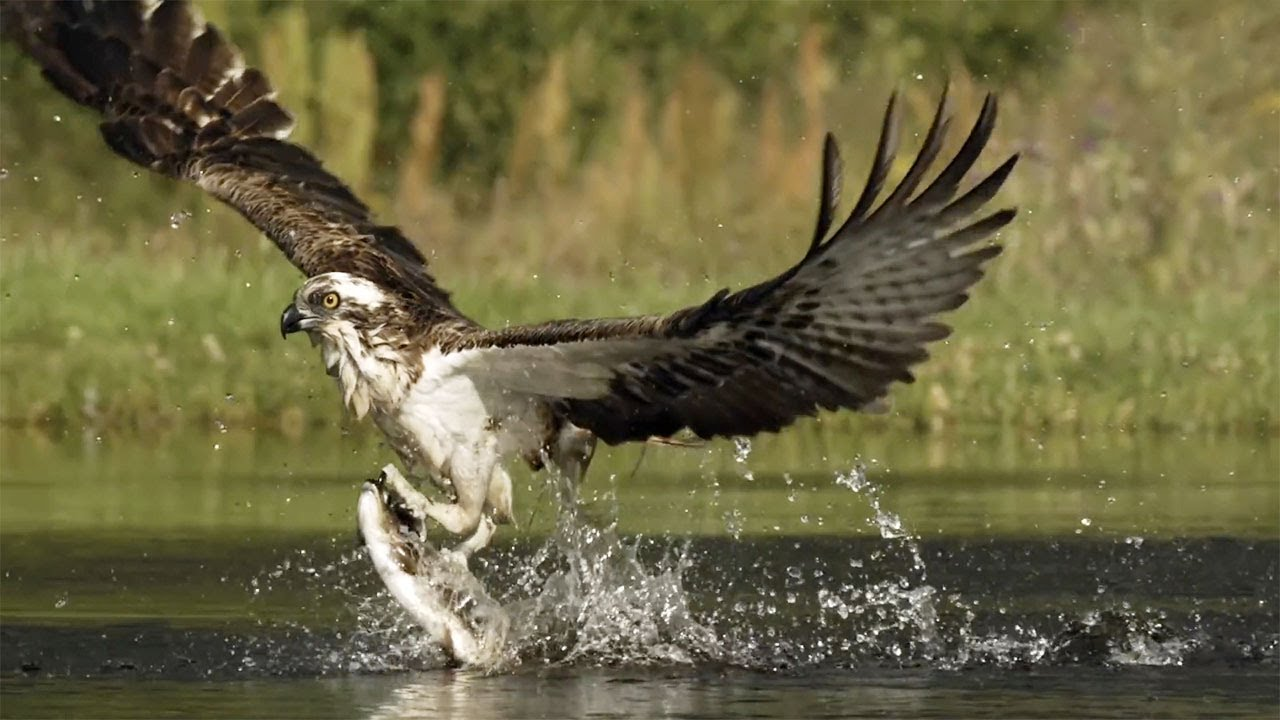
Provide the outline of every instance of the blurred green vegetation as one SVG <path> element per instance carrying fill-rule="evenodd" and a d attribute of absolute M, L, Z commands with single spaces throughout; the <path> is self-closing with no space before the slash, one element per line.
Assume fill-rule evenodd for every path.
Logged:
<path fill-rule="evenodd" d="M 801 255 L 812 220 L 820 134 L 829 128 L 843 144 L 849 195 L 860 189 L 888 92 L 900 87 L 909 116 L 903 154 L 911 153 L 945 79 L 951 78 L 960 124 L 971 122 L 985 89 L 1000 90 L 1001 116 L 985 168 L 1018 151 L 1024 158 L 997 202 L 1023 211 L 1001 238 L 1007 249 L 968 306 L 951 317 L 958 331 L 919 372 L 920 383 L 897 389 L 890 417 L 830 420 L 866 429 L 893 423 L 930 431 L 968 424 L 1092 431 L 1149 429 L 1273 434 L 1280 423 L 1280 244 L 1277 233 L 1280 9 L 1266 4 L 845 4 L 777 3 L 315 4 L 201 3 L 270 75 L 299 122 L 294 138 L 311 146 L 423 248 L 463 309 L 490 323 L 669 310 L 777 271 Z M 93 130 L 94 119 L 44 86 L 33 67 L 6 44 L 0 54 L 0 415 L 7 422 L 98 428 L 215 424 L 298 430 L 337 417 L 338 398 L 305 342 L 280 343 L 274 324 L 300 277 L 232 211 L 111 156 Z"/>
<path fill-rule="evenodd" d="M 694 56 L 749 97 L 758 95 L 767 81 L 786 76 L 806 32 L 815 25 L 827 31 L 837 67 L 878 59 L 866 46 L 889 45 L 900 62 L 931 67 L 961 65 L 976 75 L 1004 80 L 1030 75 L 1057 62 L 1066 47 L 1058 40 L 1069 6 L 1062 2 L 962 5 L 931 3 L 877 3 L 715 2 L 681 3 L 558 1 L 507 3 L 442 2 L 377 4 L 353 0 L 309 4 L 224 0 L 201 4 L 210 20 L 225 26 L 242 46 L 253 48 L 278 36 L 289 38 L 288 74 L 267 62 L 273 76 L 292 83 L 299 64 L 320 67 L 330 51 L 326 44 L 358 27 L 379 70 L 376 162 L 398 164 L 408 135 L 407 125 L 418 103 L 418 78 L 426 71 L 442 73 L 450 89 L 449 108 L 441 128 L 441 166 L 444 176 L 476 180 L 482 190 L 506 168 L 521 117 L 525 91 L 544 77 L 559 55 L 567 53 L 579 61 L 569 67 L 566 119 L 575 131 L 567 139 L 579 156 L 589 150 L 606 130 L 604 123 L 634 77 L 657 98 L 671 91 Z M 343 97 L 328 85 L 308 86 L 320 89 L 308 107 Z"/>

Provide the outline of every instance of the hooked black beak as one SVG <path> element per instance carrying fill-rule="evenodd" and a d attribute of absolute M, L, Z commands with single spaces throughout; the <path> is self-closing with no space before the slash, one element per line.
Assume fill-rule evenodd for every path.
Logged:
<path fill-rule="evenodd" d="M 280 323 L 280 327 L 282 338 L 286 338 L 290 334 L 304 329 L 303 322 L 307 317 L 297 309 L 296 304 L 290 303 L 284 310 L 281 316 Z"/>

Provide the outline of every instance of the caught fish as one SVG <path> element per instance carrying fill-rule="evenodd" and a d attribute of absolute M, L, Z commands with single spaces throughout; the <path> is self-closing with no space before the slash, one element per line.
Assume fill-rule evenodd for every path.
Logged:
<path fill-rule="evenodd" d="M 386 470 L 379 478 L 365 483 L 358 499 L 357 510 L 359 533 L 373 565 L 390 594 L 452 659 L 463 666 L 490 669 L 501 666 L 507 659 L 507 642 L 512 620 L 508 612 L 488 594 L 481 582 L 470 572 L 467 562 L 471 552 L 484 544 L 483 540 L 473 544 L 464 543 L 456 548 L 437 548 L 427 541 L 422 520 L 416 518 L 385 485 Z M 486 518 L 484 522 L 492 532 L 492 522 Z"/>

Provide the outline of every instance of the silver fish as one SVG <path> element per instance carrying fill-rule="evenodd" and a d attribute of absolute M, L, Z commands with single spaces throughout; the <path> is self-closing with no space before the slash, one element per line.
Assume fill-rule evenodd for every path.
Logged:
<path fill-rule="evenodd" d="M 422 521 L 412 515 L 386 487 L 385 472 L 380 477 L 364 484 L 357 503 L 358 528 L 362 541 L 377 572 L 390 594 L 448 655 L 463 666 L 492 670 L 509 661 L 507 647 L 511 624 L 510 614 L 487 593 L 483 585 L 470 571 L 467 564 L 470 554 L 484 543 L 463 544 L 455 548 L 437 548 L 426 540 Z M 492 530 L 492 522 L 486 517 L 483 521 Z"/>

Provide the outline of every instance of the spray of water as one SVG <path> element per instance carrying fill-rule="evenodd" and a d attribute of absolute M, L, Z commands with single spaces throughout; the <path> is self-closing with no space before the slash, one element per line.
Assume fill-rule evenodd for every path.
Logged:
<path fill-rule="evenodd" d="M 870 609 L 877 619 L 867 632 L 860 633 L 858 642 L 887 648 L 894 657 L 917 655 L 927 658 L 937 658 L 941 649 L 938 631 L 938 617 L 935 602 L 936 590 L 928 583 L 927 572 L 917 539 L 905 527 L 901 518 L 883 507 L 881 488 L 867 480 L 865 467 L 860 464 L 849 473 L 837 475 L 836 483 L 864 497 L 871 506 L 874 515 L 866 521 L 877 529 L 886 546 L 885 553 L 905 552 L 908 566 L 898 577 L 882 581 L 861 589 L 845 587 L 840 594 L 827 593 L 823 599 L 826 605 L 834 605 L 837 611 L 852 607 L 864 614 Z M 915 644 L 914 650 L 904 646 L 903 642 Z"/>
<path fill-rule="evenodd" d="M 687 548 L 671 546 L 655 564 L 645 564 L 639 557 L 639 540 L 627 541 L 617 535 L 615 527 L 598 528 L 585 521 L 576 507 L 569 506 L 560 515 L 554 535 L 522 564 L 520 575 L 511 592 L 508 607 L 518 634 L 513 638 L 513 651 L 528 662 L 587 662 L 630 665 L 691 663 L 699 657 L 698 649 L 715 646 L 715 636 L 694 618 L 682 577 L 688 566 Z"/>
<path fill-rule="evenodd" d="M 1085 611 L 1076 616 L 1061 615 L 1050 628 L 1018 623 L 995 630 L 975 631 L 977 601 L 941 594 L 931 583 L 920 544 L 860 465 L 833 480 L 868 504 L 876 540 L 841 553 L 818 552 L 805 541 L 775 542 L 762 552 L 760 539 L 729 538 L 706 547 L 674 537 L 647 541 L 619 536 L 614 523 L 588 520 L 571 488 L 563 485 L 555 531 L 530 552 L 514 549 L 495 551 L 480 576 L 511 617 L 510 664 L 601 664 L 631 666 L 712 663 L 764 669 L 863 664 L 922 665 L 946 669 L 980 665 L 1025 665 L 1088 662 L 1116 664 L 1179 664 L 1196 642 L 1174 637 L 1157 622 L 1133 612 Z M 347 607 L 346 629 L 338 633 L 313 631 L 305 620 L 288 626 L 291 633 L 318 655 L 321 667 L 338 672 L 373 672 L 440 667 L 447 661 L 372 578 L 362 551 L 352 549 L 335 562 L 317 563 L 302 552 L 253 580 L 251 593 L 269 596 L 277 585 L 307 583 L 326 596 L 323 604 Z M 253 647 L 243 653 L 247 661 L 284 667 L 297 645 L 285 651 Z M 748 480 L 750 445 L 742 442 L 735 447 L 735 469 Z"/>

